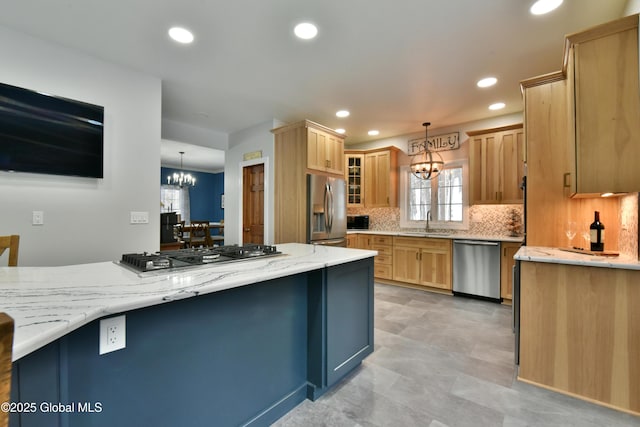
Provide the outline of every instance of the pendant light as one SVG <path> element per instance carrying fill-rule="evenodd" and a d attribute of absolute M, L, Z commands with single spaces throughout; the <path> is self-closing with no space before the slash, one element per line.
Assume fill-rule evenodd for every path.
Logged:
<path fill-rule="evenodd" d="M 424 180 L 429 180 L 433 178 L 436 178 L 444 167 L 444 162 L 441 156 L 436 152 L 429 151 L 428 138 L 428 126 L 432 123 L 426 122 L 422 124 L 425 126 L 425 139 L 424 143 L 420 143 L 418 147 L 419 150 L 417 154 L 413 156 L 412 164 L 410 165 L 413 175 Z"/>
<path fill-rule="evenodd" d="M 170 185 L 176 185 L 181 187 L 181 189 L 184 185 L 191 186 L 195 186 L 196 179 L 189 173 L 185 174 L 183 170 L 183 158 L 184 152 L 180 150 L 180 173 L 175 172 L 167 177 L 168 183 Z"/>

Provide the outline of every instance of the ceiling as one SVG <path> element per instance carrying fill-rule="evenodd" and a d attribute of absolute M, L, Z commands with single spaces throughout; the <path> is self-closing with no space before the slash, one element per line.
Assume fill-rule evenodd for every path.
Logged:
<path fill-rule="evenodd" d="M 227 134 L 274 119 L 291 122 L 307 118 L 333 128 L 346 128 L 346 145 L 421 131 L 424 120 L 433 123 L 431 129 L 522 111 L 519 80 L 561 69 L 564 35 L 623 16 L 626 0 L 565 0 L 560 8 L 545 16 L 532 16 L 528 10 L 534 0 L 237 0 L 231 1 L 209 0 L 22 0 L 15 2 L 4 1 L 0 24 L 162 78 L 162 117 Z M 195 33 L 195 43 L 181 46 L 168 38 L 167 29 L 175 25 L 185 26 Z M 303 41 L 293 36 L 293 25 L 303 21 L 315 22 L 320 32 L 314 40 Z M 494 88 L 478 89 L 475 81 L 490 74 L 500 79 Z M 506 103 L 504 110 L 490 112 L 487 105 L 499 101 Z M 352 115 L 342 120 L 334 115 L 338 109 L 348 109 Z M 381 131 L 377 138 L 366 135 L 371 128 Z M 186 168 L 193 159 L 184 159 Z M 178 155 L 162 149 L 177 159 Z"/>

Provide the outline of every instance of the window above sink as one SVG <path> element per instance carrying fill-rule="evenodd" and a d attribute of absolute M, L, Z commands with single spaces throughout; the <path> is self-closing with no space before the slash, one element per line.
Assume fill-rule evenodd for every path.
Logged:
<path fill-rule="evenodd" d="M 433 180 L 421 180 L 413 175 L 409 167 L 400 167 L 400 228 L 420 228 L 424 230 L 423 234 L 440 235 L 449 233 L 440 231 L 436 232 L 430 229 L 447 230 L 469 229 L 468 198 L 468 160 L 455 160 L 446 163 L 444 170 Z M 427 228 L 427 214 L 430 215 Z M 421 233 L 416 231 L 416 235 Z"/>

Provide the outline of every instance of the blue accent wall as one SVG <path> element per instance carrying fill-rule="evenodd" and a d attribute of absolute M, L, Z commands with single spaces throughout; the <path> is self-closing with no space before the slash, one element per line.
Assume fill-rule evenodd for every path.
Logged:
<path fill-rule="evenodd" d="M 185 170 L 184 172 L 189 173 L 196 178 L 196 185 L 190 189 L 190 200 L 191 220 L 207 220 L 217 222 L 224 218 L 224 211 L 221 207 L 221 196 L 224 192 L 224 173 L 210 173 L 195 171 Z M 167 176 L 171 175 L 175 172 L 179 173 L 181 170 L 177 169 L 161 167 L 161 184 L 167 184 Z"/>

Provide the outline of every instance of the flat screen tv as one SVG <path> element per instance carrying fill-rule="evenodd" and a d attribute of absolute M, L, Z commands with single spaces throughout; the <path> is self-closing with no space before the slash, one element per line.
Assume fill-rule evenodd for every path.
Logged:
<path fill-rule="evenodd" d="M 11 171 L 99 178 L 103 178 L 103 137 L 104 107 L 42 93 L 18 87 L 0 83 L 0 170 Z"/>

